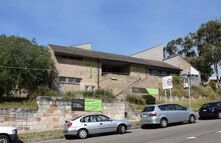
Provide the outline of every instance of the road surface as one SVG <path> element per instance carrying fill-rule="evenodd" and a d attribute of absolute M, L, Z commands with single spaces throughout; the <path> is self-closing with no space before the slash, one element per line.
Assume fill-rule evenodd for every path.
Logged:
<path fill-rule="evenodd" d="M 196 122 L 198 123 L 190 124 L 185 124 L 173 125 L 166 128 L 159 128 L 153 127 L 149 128 L 132 130 L 125 134 L 124 135 L 114 134 L 98 135 L 90 137 L 86 139 L 80 139 L 74 138 L 70 140 L 62 139 L 49 140 L 45 141 L 41 141 L 40 143 L 221 143 L 221 120 L 216 119 L 218 120 L 201 120 Z"/>

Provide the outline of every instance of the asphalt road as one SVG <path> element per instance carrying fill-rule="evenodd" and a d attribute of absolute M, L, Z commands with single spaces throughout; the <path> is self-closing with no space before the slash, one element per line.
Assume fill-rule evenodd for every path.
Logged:
<path fill-rule="evenodd" d="M 75 138 L 74 138 L 70 140 L 60 139 L 54 140 L 42 141 L 39 143 L 221 143 L 221 120 L 201 120 L 194 124 L 185 124 L 173 125 L 166 128 L 161 128 L 153 127 L 149 128 L 132 130 L 128 132 L 129 133 L 123 135 L 113 134 L 99 135 L 93 136 L 83 140 Z"/>

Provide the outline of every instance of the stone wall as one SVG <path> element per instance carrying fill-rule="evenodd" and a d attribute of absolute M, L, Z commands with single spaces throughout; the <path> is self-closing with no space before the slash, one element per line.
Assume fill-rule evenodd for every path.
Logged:
<path fill-rule="evenodd" d="M 63 129 L 65 120 L 69 120 L 75 118 L 76 116 L 88 114 L 92 114 L 92 112 L 75 111 L 71 111 L 71 101 L 69 100 L 65 100 L 61 98 L 57 97 L 44 97 L 42 96 L 37 98 L 38 108 L 37 110 L 14 109 L 0 109 L 0 126 L 15 126 L 18 130 L 20 132 L 24 132 L 43 131 L 50 130 Z M 98 112 L 96 113 L 101 113 L 115 119 L 124 119 L 125 109 L 125 104 L 124 102 L 116 101 L 109 102 L 105 101 L 103 101 L 102 110 L 102 112 Z"/>

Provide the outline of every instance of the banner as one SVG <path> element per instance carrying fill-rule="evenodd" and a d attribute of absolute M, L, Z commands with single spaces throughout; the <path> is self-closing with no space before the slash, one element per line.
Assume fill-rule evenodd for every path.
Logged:
<path fill-rule="evenodd" d="M 89 111 L 98 112 L 102 111 L 102 100 L 98 99 L 85 99 L 85 111 Z"/>
<path fill-rule="evenodd" d="M 147 92 L 151 95 L 159 95 L 159 89 L 150 88 L 146 88 Z"/>

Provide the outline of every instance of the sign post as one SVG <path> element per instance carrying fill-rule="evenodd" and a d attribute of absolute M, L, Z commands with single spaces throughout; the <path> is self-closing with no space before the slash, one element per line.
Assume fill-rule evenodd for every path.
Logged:
<path fill-rule="evenodd" d="M 173 88 L 172 76 L 166 76 L 162 78 L 162 85 L 164 90 L 165 90 L 166 101 L 167 103 L 167 98 L 166 89 L 170 89 L 170 102 L 172 102 L 172 93 L 171 89 Z"/>

